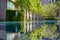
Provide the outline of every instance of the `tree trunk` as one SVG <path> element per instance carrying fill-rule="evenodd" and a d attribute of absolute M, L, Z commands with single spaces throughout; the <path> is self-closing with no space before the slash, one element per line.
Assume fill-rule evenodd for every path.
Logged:
<path fill-rule="evenodd" d="M 28 24 L 27 20 L 30 19 L 29 16 L 29 11 L 30 10 L 26 9 L 24 17 L 25 21 L 24 19 L 24 27 L 25 33 L 28 33 L 30 30 L 30 24 Z"/>

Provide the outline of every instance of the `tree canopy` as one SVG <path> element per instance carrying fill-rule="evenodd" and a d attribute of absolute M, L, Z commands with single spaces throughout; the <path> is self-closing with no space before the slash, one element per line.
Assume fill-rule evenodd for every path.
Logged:
<path fill-rule="evenodd" d="M 45 10 L 45 12 L 46 16 L 53 17 L 55 17 L 57 13 L 56 12 L 57 8 L 58 10 L 58 6 L 53 4 L 48 4 L 44 6 Z"/>
<path fill-rule="evenodd" d="M 44 13 L 44 9 L 40 1 L 41 0 L 16 0 L 15 3 L 15 4 L 19 5 L 19 7 L 24 9 L 25 10 L 29 10 L 33 12 L 40 13 L 38 14 L 43 14 Z"/>
<path fill-rule="evenodd" d="M 60 1 L 58 1 L 57 3 L 56 1 L 56 5 L 60 8 Z"/>

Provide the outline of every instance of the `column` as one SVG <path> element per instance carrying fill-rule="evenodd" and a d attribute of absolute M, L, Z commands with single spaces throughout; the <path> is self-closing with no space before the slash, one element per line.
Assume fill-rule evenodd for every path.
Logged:
<path fill-rule="evenodd" d="M 5 24 L 6 14 L 6 0 L 1 0 L 1 1 L 0 5 L 1 3 L 0 10 L 0 39 L 7 40 L 6 28 Z"/>

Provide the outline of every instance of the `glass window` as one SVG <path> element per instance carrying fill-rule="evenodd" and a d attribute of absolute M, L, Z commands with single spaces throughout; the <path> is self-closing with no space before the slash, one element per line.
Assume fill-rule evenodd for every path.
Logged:
<path fill-rule="evenodd" d="M 49 0 L 50 3 L 55 3 L 57 1 L 55 0 Z"/>
<path fill-rule="evenodd" d="M 14 4 L 12 2 L 8 1 L 7 2 L 7 9 L 11 9 L 12 11 Z"/>

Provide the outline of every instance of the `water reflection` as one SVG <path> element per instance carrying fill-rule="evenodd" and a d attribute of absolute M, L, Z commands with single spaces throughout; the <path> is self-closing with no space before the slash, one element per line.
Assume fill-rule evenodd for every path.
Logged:
<path fill-rule="evenodd" d="M 31 20 L 30 22 L 26 22 L 27 25 L 26 25 L 26 29 L 28 34 L 29 33 L 29 31 L 33 31 L 33 29 L 39 28 L 38 27 L 41 27 L 42 25 L 46 24 L 46 25 L 52 26 L 55 25 L 57 28 L 56 32 L 60 33 L 60 25 L 59 24 L 60 24 L 60 21 L 58 20 L 58 21 L 57 20 L 44 20 L 44 21 L 34 21 L 33 23 Z M 13 38 L 15 40 L 15 39 L 12 37 L 15 33 L 17 36 L 18 34 L 16 34 L 16 32 L 19 32 L 21 30 L 21 24 L 25 22 L 0 22 L 0 25 L 3 25 L 5 23 L 6 31 L 7 31 L 7 36 L 8 38 L 7 39 L 9 39 L 10 38 L 12 40 L 11 38 Z M 53 40 L 59 40 L 60 37 L 60 35 L 58 37 L 53 39 Z M 22 39 L 22 37 L 25 37 L 24 33 L 23 36 L 22 35 L 21 33 L 20 36 L 22 36 L 22 37 L 18 38 L 18 39 Z M 48 38 L 42 38 L 43 40 L 50 40 Z M 13 34 L 11 34 L 12 32 Z M 25 38 L 23 38 L 24 40 Z M 28 38 L 26 40 L 28 40 Z M 11 34 L 11 35 L 10 34 Z M 11 36 L 12 35 L 12 36 Z"/>
<path fill-rule="evenodd" d="M 6 22 L 6 31 L 9 32 L 18 32 L 21 28 L 21 23 L 19 22 Z"/>

